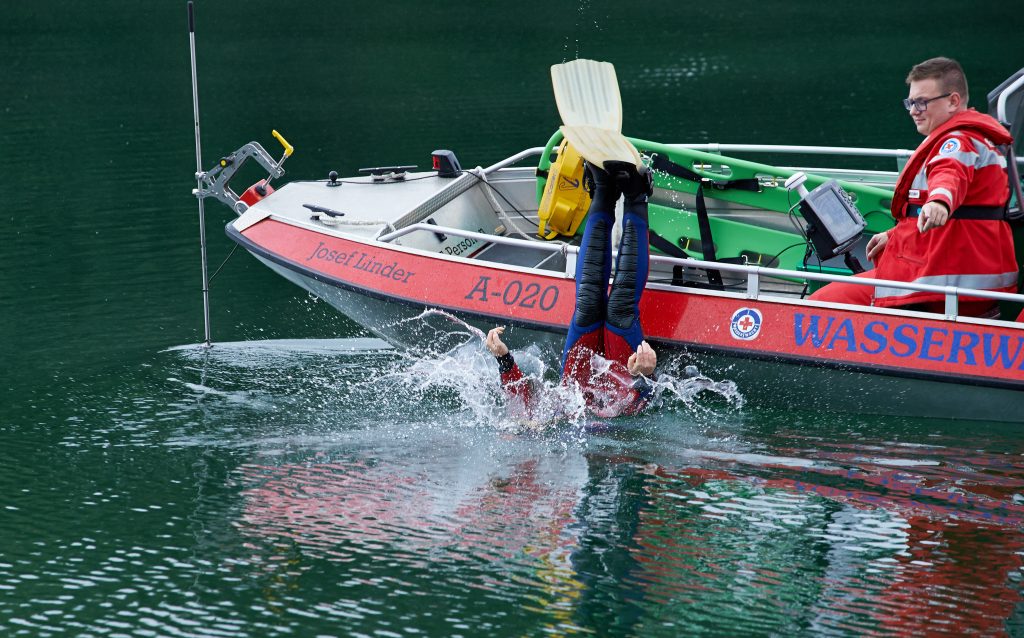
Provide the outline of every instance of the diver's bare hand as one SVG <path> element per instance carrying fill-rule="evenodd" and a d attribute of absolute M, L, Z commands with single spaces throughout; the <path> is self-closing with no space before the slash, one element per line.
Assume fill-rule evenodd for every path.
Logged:
<path fill-rule="evenodd" d="M 657 357 L 655 352 L 651 346 L 644 340 L 638 347 L 636 352 L 631 354 L 627 362 L 627 370 L 634 376 L 642 375 L 645 376 L 651 376 L 654 372 L 657 361 Z"/>
<path fill-rule="evenodd" d="M 505 327 L 495 327 L 489 331 L 485 340 L 485 345 L 491 354 L 497 357 L 503 356 L 509 352 L 508 348 L 501 339 L 500 335 L 504 333 Z"/>

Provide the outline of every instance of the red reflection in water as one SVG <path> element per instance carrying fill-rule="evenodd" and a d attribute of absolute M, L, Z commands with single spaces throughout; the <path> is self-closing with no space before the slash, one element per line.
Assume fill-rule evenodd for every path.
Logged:
<path fill-rule="evenodd" d="M 245 482 L 254 486 L 242 492 L 247 504 L 239 526 L 260 536 L 271 535 L 290 539 L 309 548 L 319 548 L 334 558 L 345 559 L 381 544 L 396 545 L 406 550 L 450 549 L 450 557 L 458 559 L 481 554 L 507 558 L 518 553 L 543 557 L 569 541 L 562 539 L 562 530 L 573 521 L 572 507 L 576 499 L 574 485 L 553 490 L 541 483 L 536 460 L 518 464 L 505 473 L 486 473 L 475 476 L 438 477 L 423 473 L 403 475 L 388 467 L 363 462 L 268 466 L 246 465 L 241 468 Z"/>
<path fill-rule="evenodd" d="M 784 607 L 793 590 L 808 586 L 787 561 L 805 559 L 798 555 L 786 556 L 769 534 L 745 537 L 752 560 L 716 555 L 729 550 L 728 537 L 750 531 L 742 517 L 722 514 L 724 507 L 710 508 L 716 521 L 708 524 L 704 501 L 680 496 L 689 489 L 703 496 L 723 489 L 719 482 L 738 492 L 746 486 L 758 494 L 785 493 L 850 507 L 865 513 L 880 512 L 903 524 L 891 536 L 900 546 L 898 551 L 872 550 L 870 543 L 856 549 L 853 568 L 833 548 L 798 566 L 800 570 L 820 569 L 819 580 L 825 583 L 816 605 L 819 624 L 864 635 L 1006 635 L 1006 621 L 1023 599 L 1012 577 L 1022 569 L 1024 509 L 1012 499 L 1023 483 L 1017 476 L 1005 476 L 989 485 L 962 480 L 961 471 L 943 473 L 926 466 L 924 475 L 861 463 L 858 469 L 801 469 L 800 480 L 789 478 L 755 479 L 738 477 L 729 472 L 699 468 L 655 469 L 649 493 L 651 507 L 644 510 L 636 541 L 641 549 L 637 556 L 653 601 L 700 604 L 701 592 L 725 591 L 745 581 L 736 572 L 748 570 L 757 587 L 772 591 L 757 602 Z M 793 467 L 773 466 L 773 474 L 794 473 Z M 850 537 L 831 541 L 838 549 L 852 543 Z M 793 533 L 805 533 L 817 523 L 808 521 Z M 730 493 L 725 502 L 746 499 Z M 991 465 L 992 459 L 984 459 L 980 466 Z"/>
<path fill-rule="evenodd" d="M 1020 473 L 987 456 L 964 456 L 957 467 L 926 465 L 928 452 L 918 452 L 918 463 L 893 468 L 898 459 L 865 459 L 863 450 L 816 453 L 817 466 L 757 465 L 754 476 L 698 467 L 665 468 L 626 457 L 588 457 L 578 475 L 563 472 L 541 459 L 528 459 L 496 469 L 432 470 L 365 461 L 243 466 L 245 509 L 239 526 L 253 536 L 291 539 L 304 550 L 346 562 L 360 554 L 402 556 L 404 564 L 428 567 L 440 551 L 449 562 L 484 559 L 508 565 L 529 556 L 530 586 L 561 597 L 560 613 L 568 620 L 573 603 L 608 595 L 584 585 L 594 574 L 580 574 L 602 561 L 582 538 L 615 539 L 612 527 L 633 529 L 630 547 L 608 549 L 630 555 L 621 587 L 641 590 L 645 604 L 661 606 L 650 617 L 661 617 L 677 604 L 680 618 L 703 606 L 747 604 L 750 611 L 736 620 L 738 627 L 773 609 L 776 618 L 798 611 L 806 625 L 862 634 L 934 635 L 1001 635 L 1022 598 L 1010 576 L 1022 567 L 1024 507 L 1012 500 L 1024 485 Z M 582 495 L 617 489 L 607 477 L 626 467 L 646 473 L 643 494 L 605 494 L 609 504 L 625 498 L 638 499 L 633 522 L 619 520 L 595 500 L 581 509 Z M 496 573 L 485 582 L 466 583 L 470 587 L 509 587 Z M 602 466 L 600 481 L 587 473 Z M 906 450 L 880 452 L 905 457 Z"/>

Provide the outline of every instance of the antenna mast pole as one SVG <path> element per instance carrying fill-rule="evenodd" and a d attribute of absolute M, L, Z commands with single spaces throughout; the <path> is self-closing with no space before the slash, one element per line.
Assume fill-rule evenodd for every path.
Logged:
<path fill-rule="evenodd" d="M 198 97 L 196 57 L 194 8 L 193 1 L 189 0 L 187 4 L 191 61 L 191 68 L 195 133 L 197 194 L 202 188 L 202 179 L 203 171 L 201 155 L 200 127 Z M 202 274 L 202 284 L 204 320 L 204 330 L 205 346 L 211 347 L 211 337 L 209 301 L 209 287 L 205 223 L 204 202 L 202 197 L 197 197 L 198 201 Z"/>

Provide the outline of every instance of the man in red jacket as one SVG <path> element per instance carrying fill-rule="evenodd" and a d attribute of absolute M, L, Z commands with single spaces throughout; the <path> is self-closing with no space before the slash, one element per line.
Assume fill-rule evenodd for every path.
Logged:
<path fill-rule="evenodd" d="M 877 268 L 858 276 L 880 279 L 1006 292 L 1016 292 L 1018 273 L 1011 230 L 1003 215 L 1009 196 L 1006 158 L 996 146 L 1012 143 L 1011 135 L 995 119 L 969 108 L 967 83 L 961 66 L 955 60 L 939 57 L 915 65 L 908 75 L 909 97 L 903 101 L 919 133 L 926 136 L 900 174 L 890 209 L 897 226 L 870 239 L 866 254 Z M 885 307 L 900 307 L 943 313 L 944 295 L 887 287 L 874 287 L 834 282 L 813 293 L 811 300 Z M 961 315 L 985 316 L 997 312 L 994 301 L 961 295 L 959 309 Z"/>
<path fill-rule="evenodd" d="M 648 198 L 653 189 L 649 169 L 622 162 L 605 162 L 605 170 L 587 164 L 587 182 L 592 188 L 592 198 L 576 264 L 576 304 L 562 356 L 562 383 L 579 386 L 590 410 L 602 418 L 636 413 L 646 408 L 652 387 L 648 380 L 656 368 L 656 353 L 644 339 L 640 323 L 639 303 L 646 284 L 649 264 L 648 225 Z M 534 386 L 524 376 L 500 337 L 505 328 L 499 327 L 489 331 L 485 345 L 498 361 L 502 385 L 507 395 L 522 402 L 529 414 L 535 401 Z M 614 209 L 621 193 L 624 198 L 623 226 L 612 286 L 608 287 L 612 266 L 611 233 L 614 222 Z"/>

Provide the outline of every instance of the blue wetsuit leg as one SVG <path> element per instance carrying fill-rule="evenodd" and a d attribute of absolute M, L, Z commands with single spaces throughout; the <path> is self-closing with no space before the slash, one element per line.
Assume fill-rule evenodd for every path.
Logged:
<path fill-rule="evenodd" d="M 611 273 L 611 233 L 614 223 L 614 208 L 619 194 L 606 172 L 591 168 L 596 183 L 576 264 L 576 303 L 561 359 L 562 372 L 564 376 L 568 353 L 578 344 L 584 344 L 599 353 L 602 349 L 602 337 L 608 303 L 608 283 Z"/>
<path fill-rule="evenodd" d="M 615 276 L 608 302 L 606 325 L 608 332 L 625 340 L 629 353 L 635 352 L 644 338 L 640 324 L 640 314 L 639 303 L 647 282 L 649 267 L 649 251 L 647 199 L 645 195 L 635 199 L 627 198 L 624 209 L 622 237 L 616 262 Z M 620 349 L 607 342 L 608 355 L 619 355 L 610 351 Z M 609 356 L 615 359 L 619 356 Z"/>

